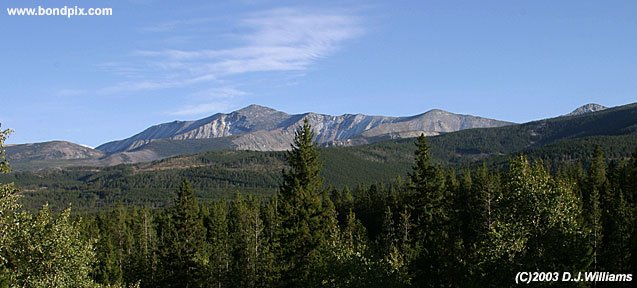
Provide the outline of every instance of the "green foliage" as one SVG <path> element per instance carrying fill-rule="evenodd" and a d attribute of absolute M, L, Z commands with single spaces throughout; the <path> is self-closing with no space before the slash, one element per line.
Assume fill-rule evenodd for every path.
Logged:
<path fill-rule="evenodd" d="M 450 271 L 451 252 L 446 246 L 449 239 L 449 198 L 445 186 L 445 178 L 443 170 L 431 163 L 429 147 L 423 134 L 416 141 L 415 163 L 412 174 L 410 174 L 411 182 L 413 212 L 416 220 L 415 234 L 416 244 L 420 249 L 414 262 L 415 275 L 414 284 L 421 286 L 427 283 L 434 286 L 438 286 L 437 281 L 443 281 Z"/>
<path fill-rule="evenodd" d="M 57 171 L 5 174 L 3 179 L 26 185 L 28 210 L 35 211 L 37 202 L 54 199 L 60 208 L 72 201 L 90 207 L 74 218 L 67 208 L 58 215 L 47 205 L 34 215 L 20 209 L 15 184 L 0 185 L 0 286 L 57 287 L 120 286 L 130 283 L 144 287 L 510 287 L 517 271 L 605 271 L 629 273 L 634 270 L 636 239 L 635 195 L 637 184 L 637 152 L 628 160 L 625 146 L 634 151 L 634 142 L 620 142 L 635 135 L 625 126 L 633 121 L 629 110 L 619 110 L 620 117 L 603 129 L 594 126 L 601 119 L 566 117 L 521 125 L 522 133 L 510 128 L 469 130 L 465 135 L 474 135 L 478 151 L 453 150 L 463 145 L 459 136 L 418 137 L 412 164 L 408 158 L 413 146 L 410 140 L 376 143 L 368 146 L 319 150 L 313 142 L 314 135 L 307 121 L 296 132 L 292 150 L 286 153 L 225 151 L 173 158 L 153 163 L 102 168 L 80 168 Z M 500 156 L 461 168 L 439 164 L 464 163 L 498 153 L 523 149 L 536 140 L 540 148 L 528 150 L 530 157 L 517 156 L 504 165 Z M 9 171 L 4 157 L 0 155 L 0 171 Z M 405 175 L 413 163 L 407 183 L 396 175 Z M 590 136 L 603 130 L 614 135 Z M 7 134 L 0 132 L 0 149 Z M 584 137 L 572 134 L 569 129 L 579 130 Z M 179 192 L 171 201 L 169 192 Z M 150 205 L 140 209 L 140 202 Z"/>
<path fill-rule="evenodd" d="M 235 260 L 232 269 L 232 282 L 242 287 L 255 287 L 263 285 L 267 286 L 262 276 L 265 269 L 262 257 L 265 244 L 264 229 L 264 225 L 260 213 L 260 204 L 257 198 L 251 196 L 246 200 L 238 193 L 232 201 L 232 207 L 230 215 L 231 222 L 231 243 L 233 259 Z"/>
<path fill-rule="evenodd" d="M 511 162 L 510 169 L 505 179 L 503 192 L 496 202 L 496 212 L 493 225 L 489 232 L 482 252 L 486 257 L 484 264 L 491 283 L 499 283 L 503 285 L 510 282 L 510 276 L 516 271 L 530 271 L 539 267 L 553 271 L 581 271 L 587 267 L 586 231 L 578 221 L 582 212 L 580 200 L 573 191 L 573 185 L 550 176 L 540 161 L 531 166 L 525 157 L 520 156 Z"/>
<path fill-rule="evenodd" d="M 597 145 L 590 166 L 587 184 L 584 195 L 585 199 L 587 199 L 587 223 L 591 231 L 589 240 L 593 250 L 593 267 L 596 271 L 598 267 L 598 258 L 602 245 L 603 236 L 602 209 L 602 196 L 607 189 L 606 166 L 603 153 Z"/>
<path fill-rule="evenodd" d="M 230 287 L 230 281 L 229 277 L 231 261 L 230 240 L 228 217 L 229 217 L 228 206 L 225 201 L 215 201 L 209 208 L 209 212 L 205 220 L 205 226 L 207 230 L 207 234 L 206 238 L 210 248 L 209 253 L 209 278 L 208 282 L 215 287 Z"/>
<path fill-rule="evenodd" d="M 306 118 L 303 125 L 296 131 L 292 148 L 287 155 L 287 159 L 290 169 L 283 173 L 283 182 L 280 189 L 280 203 L 278 208 L 281 224 L 279 240 L 286 245 L 281 245 L 279 259 L 282 269 L 281 285 L 295 287 L 302 286 L 306 287 L 320 285 L 320 281 L 316 274 L 326 265 L 325 258 L 321 253 L 327 246 L 332 235 L 335 217 L 331 203 L 325 203 L 330 199 L 323 196 L 323 180 L 320 175 L 321 167 L 317 148 L 314 142 L 314 133 Z"/>
<path fill-rule="evenodd" d="M 19 211 L 20 207 L 18 202 L 17 190 L 13 184 L 0 184 L 0 286 L 5 287 L 101 287 L 93 281 L 93 277 L 98 276 L 100 272 L 99 265 L 95 265 L 98 259 L 94 244 L 101 246 L 94 240 L 97 235 L 91 233 L 100 231 L 98 227 L 94 226 L 95 221 L 83 221 L 81 217 L 73 220 L 70 207 L 66 209 L 56 216 L 46 203 L 35 215 L 24 211 Z M 4 141 L 9 131 L 0 131 L 0 173 L 5 173 L 9 171 L 9 167 L 6 161 L 3 147 Z M 129 287 L 140 287 L 138 282 Z M 121 285 L 110 285 L 107 287 L 120 287 Z"/>
<path fill-rule="evenodd" d="M 70 219 L 70 209 L 65 210 L 56 218 L 46 204 L 35 216 L 25 212 L 19 212 L 17 190 L 13 184 L 0 184 L 0 282 L 3 286 L 28 287 L 91 287 L 95 285 L 89 275 L 95 258 L 92 240 L 88 240 L 82 237 L 78 224 Z M 4 142 L 10 130 L 0 131 L 0 173 L 6 173 L 10 170 L 5 157 Z"/>
<path fill-rule="evenodd" d="M 404 286 L 399 269 L 392 269 L 391 263 L 386 259 L 377 257 L 369 250 L 365 229 L 361 222 L 357 219 L 355 213 L 349 211 L 345 225 L 341 228 L 339 241 L 333 243 L 332 249 L 330 252 L 330 264 L 326 270 L 327 279 L 323 281 L 323 287 L 400 287 Z"/>
<path fill-rule="evenodd" d="M 213 151 L 205 153 L 171 158 L 147 164 L 119 165 L 112 167 L 77 167 L 54 170 L 19 172 L 0 176 L 1 182 L 14 182 L 24 190 L 22 202 L 27 209 L 34 211 L 48 202 L 53 210 L 61 210 L 71 202 L 76 210 L 99 210 L 105 207 L 114 207 L 119 203 L 156 207 L 167 207 L 172 199 L 172 194 L 178 187 L 180 179 L 188 179 L 198 192 L 196 196 L 202 203 L 222 199 L 230 199 L 237 190 L 245 194 L 270 195 L 277 189 L 281 180 L 280 170 L 286 167 L 285 152 L 225 151 Z M 508 155 L 521 152 L 528 155 L 530 159 L 543 159 L 555 169 L 563 163 L 574 163 L 588 159 L 595 145 L 600 145 L 608 159 L 627 159 L 635 149 L 637 134 L 614 134 L 610 132 L 599 135 L 579 134 L 569 138 L 556 137 L 550 141 L 544 142 L 529 138 L 530 133 L 537 133 L 543 122 L 536 122 L 532 125 L 521 125 L 516 128 L 474 129 L 429 138 L 433 163 L 455 165 L 470 165 L 476 161 L 486 162 L 488 166 L 502 168 L 506 166 Z M 355 187 L 360 184 L 367 186 L 381 182 L 388 182 L 409 172 L 412 161 L 413 139 L 402 139 L 352 147 L 333 147 L 321 149 L 320 158 L 325 165 L 322 174 L 328 184 L 340 189 L 346 186 Z M 517 144 L 516 136 L 526 140 Z M 516 129 L 523 130 L 518 136 Z"/>
<path fill-rule="evenodd" d="M 199 213 L 199 208 L 194 195 L 194 190 L 188 181 L 183 180 L 179 188 L 175 204 L 168 212 L 166 223 L 164 224 L 160 242 L 160 256 L 162 265 L 161 269 L 163 278 L 160 282 L 167 287 L 201 287 L 205 286 L 203 282 L 204 276 L 206 272 L 207 255 L 205 253 L 205 229 Z"/>
<path fill-rule="evenodd" d="M 0 285 L 4 286 L 8 285 L 8 278 L 10 275 L 6 265 L 10 259 L 7 257 L 11 250 L 7 248 L 12 244 L 18 223 L 14 216 L 19 206 L 18 201 L 17 190 L 12 183 L 6 184 L 0 182 Z M 4 147 L 4 142 L 6 138 L 11 132 L 10 130 L 0 130 L 0 174 L 2 174 L 10 172 L 10 168 L 7 162 Z"/>
<path fill-rule="evenodd" d="M 83 239 L 77 224 L 70 220 L 70 209 L 63 211 L 59 216 L 55 217 L 46 205 L 34 217 L 27 213 L 20 214 L 20 226 L 16 228 L 17 234 L 15 240 L 9 248 L 10 268 L 10 282 L 17 286 L 32 287 L 91 287 L 95 285 L 89 275 L 95 258 L 95 254 L 92 243 Z"/>
<path fill-rule="evenodd" d="M 396 182 L 349 189 L 330 189 L 334 202 L 330 201 L 323 186 L 317 185 L 316 193 L 310 194 L 319 205 L 296 205 L 292 211 L 305 215 L 324 215 L 306 223 L 324 223 L 322 233 L 312 233 L 320 229 L 289 229 L 310 226 L 284 224 L 291 214 L 285 214 L 282 208 L 290 199 L 283 192 L 267 199 L 238 195 L 230 202 L 218 201 L 201 205 L 193 205 L 191 200 L 177 204 L 196 212 L 192 217 L 204 220 L 205 239 L 200 245 L 205 261 L 202 276 L 181 274 L 170 280 L 140 282 L 147 287 L 169 287 L 179 282 L 197 286 L 201 278 L 214 287 L 297 285 L 339 287 L 404 287 L 459 286 L 463 287 L 510 286 L 515 271 L 539 268 L 560 271 L 586 271 L 592 269 L 594 255 L 589 236 L 592 230 L 585 220 L 589 213 L 582 197 L 593 177 L 569 168 L 557 169 L 557 175 L 551 175 L 542 162 L 531 164 L 524 156 L 511 161 L 505 176 L 500 176 L 501 171 L 488 171 L 486 164 L 471 170 L 463 169 L 458 181 L 454 171 L 442 169 L 431 163 L 427 153 L 418 153 L 411 183 Z M 634 204 L 621 197 L 612 197 L 614 210 L 610 212 L 617 220 L 613 230 L 600 221 L 600 231 L 618 231 L 601 237 L 604 244 L 599 246 L 599 263 L 611 263 L 607 260 L 617 256 L 617 267 L 632 267 L 630 250 L 634 236 L 632 211 Z M 597 161 L 599 166 L 589 171 L 606 171 L 608 188 L 619 189 L 630 186 L 630 182 L 622 180 L 630 175 L 631 162 L 608 171 L 605 161 Z M 161 209 L 153 212 L 157 236 L 161 253 L 165 239 L 172 239 L 170 226 L 175 224 L 173 212 L 163 213 Z M 304 259 L 309 271 L 290 276 L 288 261 L 299 251 L 311 256 Z M 303 192 L 301 183 L 316 183 L 317 179 L 298 180 L 290 177 L 293 188 Z M 295 250 L 287 250 L 295 240 L 305 236 Z M 159 266 L 165 266 L 165 261 L 173 261 L 174 257 L 159 257 Z M 149 269 L 138 272 L 138 279 L 146 279 Z M 428 150 L 423 140 L 417 148 L 421 152 Z M 307 213 L 302 207 L 311 207 L 320 213 Z M 317 173 L 295 174 L 286 170 L 286 175 L 321 175 Z M 334 229 L 338 223 L 334 210 L 341 215 L 340 227 Z M 300 171 L 321 171 L 304 166 Z M 130 244 L 127 240 L 122 242 L 124 252 Z M 441 275 L 437 279 L 422 275 Z M 422 229 L 426 224 L 437 229 Z M 132 219 L 127 226 L 136 227 Z M 307 244 L 320 243 L 315 246 L 303 246 Z M 426 196 L 433 191 L 435 197 Z"/>

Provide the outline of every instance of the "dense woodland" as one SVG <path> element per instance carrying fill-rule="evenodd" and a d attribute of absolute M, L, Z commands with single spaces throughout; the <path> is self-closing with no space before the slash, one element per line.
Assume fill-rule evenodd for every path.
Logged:
<path fill-rule="evenodd" d="M 0 186 L 0 286 L 35 287 L 86 287 L 109 286 L 182 287 L 513 287 L 516 271 L 566 272 L 605 271 L 613 273 L 633 273 L 637 259 L 636 202 L 637 184 L 637 150 L 630 157 L 608 160 L 600 146 L 587 147 L 591 152 L 586 161 L 562 161 L 557 164 L 528 159 L 525 155 L 510 156 L 506 165 L 475 165 L 462 168 L 440 166 L 433 161 L 427 139 L 421 136 L 415 141 L 412 168 L 404 177 L 372 185 L 333 187 L 323 181 L 323 166 L 310 124 L 306 123 L 296 131 L 293 147 L 282 160 L 288 165 L 272 165 L 278 177 L 262 180 L 248 178 L 244 181 L 264 181 L 277 183 L 268 197 L 236 193 L 229 199 L 197 201 L 196 178 L 183 177 L 164 189 L 172 189 L 174 197 L 171 205 L 126 205 L 72 214 L 70 208 L 58 213 L 45 205 L 36 211 L 20 208 L 19 187 L 11 183 Z M 623 283 L 547 282 L 534 286 L 622 287 Z M 0 165 L 3 173 L 10 171 L 3 155 Z M 7 134 L 0 134 L 0 147 Z M 208 177 L 233 177 L 225 175 L 209 175 Z"/>

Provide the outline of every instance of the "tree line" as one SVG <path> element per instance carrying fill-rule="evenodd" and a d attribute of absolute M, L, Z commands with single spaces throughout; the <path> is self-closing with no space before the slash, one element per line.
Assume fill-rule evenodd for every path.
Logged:
<path fill-rule="evenodd" d="M 613 273 L 632 273 L 636 262 L 635 199 L 637 188 L 637 150 L 629 160 L 608 163 L 601 149 L 597 146 L 587 163 L 564 163 L 554 168 L 538 160 L 531 163 L 524 155 L 513 156 L 505 169 L 490 169 L 485 165 L 469 169 L 444 168 L 432 161 L 427 140 L 423 135 L 416 140 L 413 168 L 406 178 L 369 186 L 335 189 L 324 183 L 319 155 L 311 126 L 306 122 L 296 131 L 278 192 L 269 198 L 235 193 L 232 199 L 198 203 L 193 187 L 187 179 L 180 181 L 172 207 L 160 209 L 119 206 L 111 210 L 72 216 L 69 209 L 55 214 L 45 205 L 36 213 L 23 212 L 18 206 L 18 189 L 12 184 L 0 185 L 0 285 L 24 287 L 97 287 L 101 286 L 186 287 L 513 287 L 516 271 L 554 272 L 607 271 Z M 600 286 L 617 283 L 554 283 L 539 283 L 557 286 Z M 0 161 L 2 172 L 9 171 L 3 156 Z M 0 146 L 6 135 L 6 131 L 0 134 Z"/>

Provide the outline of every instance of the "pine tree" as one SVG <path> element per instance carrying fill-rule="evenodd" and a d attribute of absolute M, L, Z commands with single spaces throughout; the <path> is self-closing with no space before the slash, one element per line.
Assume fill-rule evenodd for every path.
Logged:
<path fill-rule="evenodd" d="M 604 155 L 599 145 L 594 147 L 593 157 L 590 166 L 588 176 L 588 180 L 586 192 L 587 198 L 586 212 L 587 218 L 587 223 L 591 230 L 590 237 L 590 244 L 593 250 L 593 268 L 597 271 L 601 257 L 603 244 L 604 224 L 607 214 L 603 212 L 606 202 L 603 197 L 607 189 L 606 166 Z"/>
<path fill-rule="evenodd" d="M 210 248 L 209 253 L 209 269 L 210 273 L 208 282 L 210 287 L 231 287 L 229 278 L 231 261 L 231 254 L 229 228 L 228 217 L 229 217 L 228 206 L 225 200 L 221 200 L 213 203 L 206 221 L 207 235 L 207 242 Z"/>
<path fill-rule="evenodd" d="M 498 199 L 499 185 L 499 179 L 487 170 L 486 164 L 482 164 L 478 169 L 472 183 L 471 191 L 468 198 L 468 212 L 466 230 L 466 246 L 474 246 L 469 249 L 475 249 L 479 242 L 485 238 L 488 232 L 493 226 L 495 213 L 494 208 L 497 197 Z"/>
<path fill-rule="evenodd" d="M 264 229 L 263 235 L 264 237 L 264 246 L 262 250 L 262 265 L 263 265 L 260 277 L 261 281 L 263 287 L 270 287 L 279 282 L 280 276 L 280 263 L 277 262 L 277 257 L 276 252 L 280 251 L 279 230 L 281 225 L 278 211 L 279 200 L 278 193 L 275 193 L 268 201 L 264 203 L 262 210 L 262 214 Z"/>
<path fill-rule="evenodd" d="M 383 219 L 383 227 L 379 243 L 381 254 L 387 266 L 388 274 L 392 274 L 396 276 L 399 286 L 403 286 L 408 284 L 410 280 L 407 269 L 408 265 L 405 252 L 401 246 L 402 242 L 400 238 L 399 231 L 401 227 L 397 225 L 394 219 L 394 214 L 389 205 L 386 207 Z M 408 235 L 410 232 L 406 232 Z"/>
<path fill-rule="evenodd" d="M 280 205 L 278 205 L 281 224 L 281 228 L 279 233 L 280 245 L 279 261 L 282 269 L 282 274 L 280 286 L 297 287 L 320 286 L 320 281 L 316 275 L 326 264 L 321 251 L 326 247 L 330 237 L 334 211 L 328 211 L 330 205 L 325 205 L 323 194 L 323 180 L 320 175 L 321 167 L 318 150 L 314 142 L 314 133 L 307 119 L 305 119 L 302 126 L 296 130 L 292 148 L 287 154 L 289 169 L 283 173 L 283 182 L 280 188 Z"/>
<path fill-rule="evenodd" d="M 232 202 L 232 207 L 230 216 L 231 222 L 231 231 L 232 252 L 234 265 L 232 270 L 233 278 L 232 284 L 243 287 L 255 287 L 262 283 L 260 278 L 262 266 L 261 260 L 264 237 L 263 233 L 264 229 L 263 223 L 260 217 L 260 205 L 258 201 L 254 196 L 250 196 L 247 200 L 244 200 L 241 194 L 237 193 Z"/>
<path fill-rule="evenodd" d="M 149 286 L 156 282 L 158 264 L 157 253 L 157 237 L 154 222 L 154 218 L 150 210 L 146 207 L 140 208 L 135 206 L 130 213 L 129 222 L 129 232 L 131 239 L 131 251 L 126 262 L 128 267 L 124 278 L 126 283 L 135 283 L 139 281 L 144 284 Z"/>
<path fill-rule="evenodd" d="M 450 202 L 446 195 L 444 171 L 431 163 L 429 148 L 425 136 L 421 134 L 416 141 L 415 164 L 410 175 L 412 186 L 412 202 L 416 223 L 415 232 L 418 243 L 421 248 L 417 257 L 414 262 L 415 277 L 413 283 L 421 287 L 428 286 L 440 286 L 450 271 L 450 264 L 451 252 L 448 247 L 449 233 L 449 221 L 448 208 Z"/>
<path fill-rule="evenodd" d="M 113 213 L 112 217 L 115 221 L 112 233 L 117 249 L 116 248 L 117 265 L 122 274 L 122 278 L 124 282 L 137 280 L 135 279 L 130 279 L 131 273 L 131 257 L 133 249 L 133 235 L 129 228 L 129 214 L 126 208 L 121 203 L 117 205 Z"/>
<path fill-rule="evenodd" d="M 379 244 L 380 250 L 384 256 L 389 256 L 392 251 L 396 246 L 397 238 L 394 216 L 390 206 L 389 205 L 385 207 L 385 211 L 383 215 L 383 224 L 381 234 L 379 240 Z"/>
<path fill-rule="evenodd" d="M 356 217 L 355 213 L 350 209 L 347 218 L 345 225 L 342 230 L 341 235 L 341 241 L 344 246 L 345 250 L 349 251 L 349 253 L 354 254 L 358 253 L 360 254 L 365 253 L 367 249 L 367 245 L 366 232 L 365 228 L 360 221 Z"/>
<path fill-rule="evenodd" d="M 618 193 L 613 202 L 609 212 L 610 220 L 611 232 L 607 234 L 604 257 L 608 260 L 604 268 L 610 271 L 615 271 L 629 273 L 630 269 L 631 254 L 633 253 L 630 248 L 633 218 L 633 210 L 625 200 L 623 194 L 624 193 Z"/>
<path fill-rule="evenodd" d="M 205 279 L 207 258 L 204 238 L 206 233 L 205 229 L 199 215 L 199 207 L 195 198 L 194 190 L 189 182 L 185 180 L 180 185 L 174 207 L 169 210 L 166 226 L 162 232 L 161 261 L 163 265 L 162 273 L 164 277 L 162 284 L 171 287 L 200 287 L 205 286 L 202 280 Z"/>
<path fill-rule="evenodd" d="M 121 284 L 123 281 L 123 273 L 121 263 L 121 254 L 120 256 L 121 247 L 118 242 L 115 231 L 117 230 L 115 212 L 110 213 L 103 213 L 97 217 L 97 221 L 99 229 L 99 238 L 96 247 L 97 257 L 99 260 L 93 273 L 95 279 L 98 283 L 110 285 L 113 284 Z"/>
<path fill-rule="evenodd" d="M 412 266 L 412 262 L 416 259 L 418 250 L 416 246 L 417 245 L 413 239 L 413 234 L 414 226 L 410 210 L 406 207 L 405 206 L 399 214 L 396 233 L 397 239 L 396 248 L 391 250 L 390 259 L 390 265 L 401 275 L 402 283 L 411 283 L 413 277 L 413 273 L 408 268 Z"/>

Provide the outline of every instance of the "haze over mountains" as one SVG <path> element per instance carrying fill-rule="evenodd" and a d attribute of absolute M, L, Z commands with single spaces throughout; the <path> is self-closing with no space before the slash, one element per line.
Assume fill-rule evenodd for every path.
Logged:
<path fill-rule="evenodd" d="M 432 110 L 415 116 L 403 117 L 371 116 L 359 114 L 348 114 L 337 116 L 309 113 L 292 115 L 259 105 L 251 105 L 242 109 L 226 114 L 220 113 L 195 121 L 176 121 L 153 126 L 129 138 L 105 143 L 94 149 L 68 142 L 62 141 L 14 145 L 7 147 L 7 154 L 12 162 L 18 166 L 26 163 L 28 167 L 49 166 L 53 163 L 55 167 L 84 165 L 106 166 L 127 163 L 147 162 L 178 155 L 191 154 L 213 150 L 238 150 L 279 151 L 289 149 L 295 130 L 306 117 L 315 129 L 318 143 L 323 146 L 354 146 L 392 139 L 397 139 L 414 137 L 422 133 L 432 136 L 473 128 L 491 128 L 509 126 L 515 130 L 517 126 L 524 127 L 513 123 L 467 115 L 461 115 L 439 110 Z M 597 104 L 587 104 L 561 117 L 576 117 L 603 110 L 607 108 Z M 633 104 L 618 107 L 632 107 Z"/>

